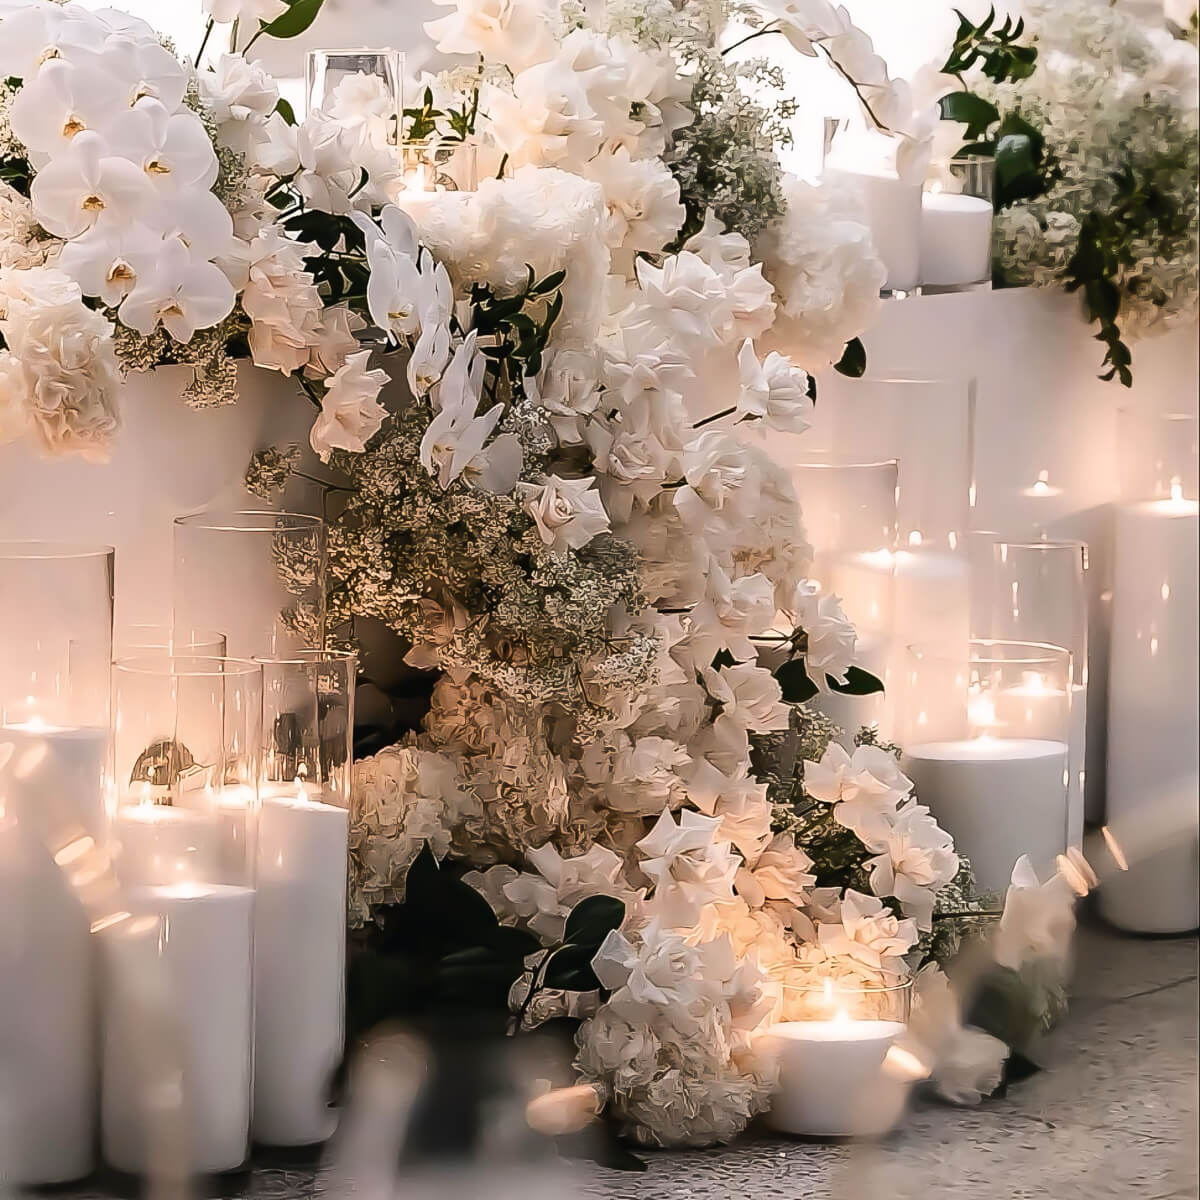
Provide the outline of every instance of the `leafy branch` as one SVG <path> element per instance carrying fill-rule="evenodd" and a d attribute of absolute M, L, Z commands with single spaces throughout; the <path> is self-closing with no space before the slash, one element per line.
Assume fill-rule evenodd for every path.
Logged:
<path fill-rule="evenodd" d="M 978 65 L 983 75 L 997 83 L 1025 79 L 1032 75 L 1036 67 L 1038 52 L 1036 46 L 1019 44 L 1025 33 L 1024 19 L 1020 18 L 1015 21 L 1007 15 L 1002 25 L 997 25 L 994 6 L 977 26 L 959 10 L 954 10 L 959 19 L 959 25 L 952 48 L 942 69 L 943 73 L 962 77 Z"/>

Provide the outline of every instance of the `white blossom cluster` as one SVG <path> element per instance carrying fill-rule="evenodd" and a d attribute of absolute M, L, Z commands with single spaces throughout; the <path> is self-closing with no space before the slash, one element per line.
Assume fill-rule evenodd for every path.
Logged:
<path fill-rule="evenodd" d="M 1198 64 L 1195 46 L 1152 16 L 1139 15 L 1100 0 L 1071 0 L 1065 3 L 1026 4 L 1040 50 L 1037 70 L 1028 80 L 980 89 L 1004 111 L 1017 111 L 1044 135 L 1046 154 L 1057 168 L 1046 194 L 1015 203 L 997 215 L 996 254 L 1009 281 L 1041 287 L 1061 287 L 1079 243 L 1081 223 L 1090 212 L 1107 213 L 1115 206 L 1123 174 L 1128 171 L 1141 188 L 1158 196 L 1152 207 L 1144 198 L 1128 220 L 1119 250 L 1120 325 L 1129 336 L 1155 333 L 1195 318 L 1200 294 L 1197 284 L 1200 261 L 1196 175 L 1200 167 L 1197 109 Z"/>

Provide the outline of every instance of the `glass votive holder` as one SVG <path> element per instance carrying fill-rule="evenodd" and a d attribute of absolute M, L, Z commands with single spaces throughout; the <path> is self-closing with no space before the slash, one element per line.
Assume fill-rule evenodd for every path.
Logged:
<path fill-rule="evenodd" d="M 249 1151 L 253 1050 L 253 933 L 262 718 L 262 667 L 255 662 L 225 658 L 157 655 L 114 663 L 115 785 L 112 801 L 111 844 L 126 911 L 122 920 L 110 920 L 103 932 L 101 1146 L 110 1166 L 144 1175 L 155 1163 L 155 1132 L 169 1107 L 187 1134 L 177 1156 L 181 1169 L 209 1175 L 244 1166 Z M 144 1043 L 169 1040 L 164 1029 L 176 1040 L 182 1072 L 164 1097 L 164 1082 L 142 1052 Z"/>
<path fill-rule="evenodd" d="M 1038 865 L 1052 864 L 1067 848 L 1071 713 L 1071 653 L 1063 647 L 1016 642 L 979 640 L 971 642 L 966 659 L 954 648 L 915 646 L 909 648 L 907 732 L 903 742 L 902 770 L 914 783 L 916 794 L 954 839 L 957 851 L 971 860 L 981 890 L 1002 894 L 1017 858 L 1026 853 Z"/>
<path fill-rule="evenodd" d="M 216 628 L 225 632 L 229 654 L 247 658 L 286 658 L 297 650 L 320 648 L 325 641 L 325 612 L 326 526 L 320 517 L 297 513 L 266 511 L 207 511 L 174 520 L 173 624 L 176 629 Z"/>
<path fill-rule="evenodd" d="M 1071 651 L 1071 694 L 1069 807 L 1070 843 L 1078 847 L 1082 842 L 1085 811 L 1086 739 L 1088 716 L 1088 551 L 1085 543 L 1075 540 L 1014 540 L 989 531 L 971 534 L 972 637 L 1059 646 Z M 1042 684 L 1040 673 L 1033 671 L 1024 686 L 1036 691 Z M 1101 797 L 1097 797 L 1097 817 L 1102 811 Z"/>
<path fill-rule="evenodd" d="M 400 141 L 400 131 L 403 115 L 403 85 L 405 58 L 401 52 L 387 48 L 351 48 L 347 49 L 315 49 L 307 52 L 305 62 L 305 99 L 307 112 L 322 111 L 335 118 L 344 119 L 353 111 L 354 119 L 360 119 L 364 108 L 379 125 L 383 140 L 394 145 Z M 355 95 L 350 111 L 343 111 L 343 93 L 350 89 L 360 92 L 369 88 L 370 103 L 364 106 L 360 95 Z"/>
<path fill-rule="evenodd" d="M 948 172 L 959 188 L 944 190 L 937 184 L 923 193 L 921 203 L 920 251 L 921 291 L 927 294 L 964 291 L 991 290 L 992 233 L 995 160 L 991 155 L 969 155 L 950 161 Z"/>
<path fill-rule="evenodd" d="M 869 984 L 850 977 L 782 984 L 784 1020 L 769 1027 L 763 1036 L 768 1054 L 777 1057 L 780 1080 L 766 1121 L 775 1131 L 811 1137 L 878 1137 L 890 1131 L 901 1120 L 914 1075 L 892 1061 L 893 1049 L 906 1032 L 911 1011 L 912 981 L 909 977 Z"/>
<path fill-rule="evenodd" d="M 430 139 L 403 142 L 401 147 L 404 191 L 417 193 L 444 192 L 472 193 L 477 190 L 477 144 L 469 140 Z"/>
<path fill-rule="evenodd" d="M 356 658 L 352 653 L 312 652 L 284 661 L 264 661 L 264 778 L 260 819 L 255 924 L 255 1068 L 253 1121 L 254 1141 L 269 1145 L 302 1146 L 326 1141 L 336 1121 L 328 1104 L 328 1083 L 344 1051 L 344 985 L 348 835 Z"/>
<path fill-rule="evenodd" d="M 103 837 L 108 760 L 114 552 L 111 547 L 28 541 L 0 541 L 0 780 L 0 980 L 0 1106 L 5 1133 L 0 1138 L 0 1178 L 17 1185 L 60 1184 L 89 1174 L 94 1161 L 95 1087 L 94 982 L 88 918 L 76 875 L 87 867 Z"/>

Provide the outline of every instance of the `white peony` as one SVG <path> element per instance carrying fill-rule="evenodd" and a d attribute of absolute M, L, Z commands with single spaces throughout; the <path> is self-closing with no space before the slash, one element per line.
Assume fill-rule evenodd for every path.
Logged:
<path fill-rule="evenodd" d="M 487 61 L 505 63 L 513 72 L 549 57 L 554 51 L 548 7 L 543 0 L 435 0 L 436 4 L 454 9 L 449 15 L 426 23 L 425 31 L 443 54 L 482 55 Z"/>
<path fill-rule="evenodd" d="M 665 807 L 652 830 L 636 844 L 643 857 L 641 870 L 655 885 L 648 905 L 650 914 L 668 928 L 688 928 L 696 925 L 705 906 L 712 901 L 731 898 L 733 881 L 740 863 L 729 843 L 721 839 L 721 821 L 687 809 L 681 811 L 677 822 Z"/>
<path fill-rule="evenodd" d="M 249 339 L 252 359 L 257 366 L 289 374 L 306 366 L 312 351 L 319 343 L 322 307 L 322 301 L 311 275 L 304 267 L 304 255 L 316 249 L 284 237 L 277 226 L 265 226 L 246 248 L 247 278 L 242 295 L 242 305 L 251 320 Z"/>
<path fill-rule="evenodd" d="M 886 280 L 886 269 L 874 250 L 868 225 L 854 217 L 854 199 L 829 184 L 813 185 L 785 175 L 784 186 L 787 209 L 781 222 L 765 233 L 756 248 L 762 259 L 765 275 L 773 285 L 781 312 L 774 336 L 782 349 L 800 364 L 815 370 L 840 360 L 846 343 L 868 328 L 881 304 L 879 293 Z"/>
<path fill-rule="evenodd" d="M 954 878 L 959 868 L 959 859 L 953 848 L 953 838 L 939 826 L 926 807 L 916 803 L 908 803 L 896 816 L 884 844 L 875 843 L 867 848 L 881 851 L 864 864 L 870 871 L 871 890 L 879 897 L 896 897 L 905 916 L 911 916 L 923 932 L 931 930 L 936 893 Z"/>
<path fill-rule="evenodd" d="M 590 478 L 570 479 L 549 475 L 539 484 L 523 482 L 517 485 L 526 510 L 533 518 L 542 541 L 556 551 L 577 550 L 586 545 L 598 534 L 609 530 L 610 523 L 600 495 L 593 487 L 595 481 Z"/>
<path fill-rule="evenodd" d="M 804 790 L 815 799 L 834 805 L 834 818 L 851 831 L 869 848 L 882 848 L 890 834 L 899 804 L 911 793 L 913 784 L 900 771 L 895 757 L 881 748 L 867 745 L 856 748 L 852 756 L 837 741 L 831 741 L 819 763 L 808 761 L 804 763 Z"/>
<path fill-rule="evenodd" d="M 918 940 L 918 932 L 914 920 L 897 918 L 878 899 L 847 888 L 839 906 L 840 922 L 821 922 L 816 926 L 818 948 L 830 959 L 848 959 L 860 969 L 884 975 L 903 976 L 907 973 L 903 961 L 904 957 Z"/>
<path fill-rule="evenodd" d="M 367 442 L 379 431 L 387 411 L 377 402 L 379 393 L 388 380 L 388 374 L 380 369 L 367 369 L 372 351 L 363 350 L 348 357 L 344 365 L 325 381 L 326 391 L 323 397 L 321 411 L 310 431 L 310 444 L 322 461 L 327 462 L 333 450 L 337 449 L 353 452 L 364 452 Z"/>
<path fill-rule="evenodd" d="M 116 395 L 120 379 L 112 338 L 112 324 L 86 305 L 78 285 L 60 270 L 44 267 L 0 272 L 0 330 L 8 349 L 3 359 L 6 414 L 2 419 L 6 437 L 28 430 L 48 454 L 74 453 L 93 460 L 104 460 L 119 423 L 116 408 Z"/>
<path fill-rule="evenodd" d="M 782 701 L 780 686 L 770 671 L 760 667 L 751 661 L 733 666 L 723 666 L 717 670 L 705 667 L 702 673 L 704 684 L 710 695 L 722 707 L 714 725 L 733 724 L 744 729 L 762 732 L 787 730 L 791 711 Z"/>
<path fill-rule="evenodd" d="M 659 158 L 632 159 L 627 148 L 619 147 L 614 152 L 599 154 L 586 163 L 583 174 L 603 188 L 608 213 L 607 238 L 609 246 L 656 253 L 674 240 L 686 217 L 686 210 L 680 199 L 680 187 L 670 170 Z"/>

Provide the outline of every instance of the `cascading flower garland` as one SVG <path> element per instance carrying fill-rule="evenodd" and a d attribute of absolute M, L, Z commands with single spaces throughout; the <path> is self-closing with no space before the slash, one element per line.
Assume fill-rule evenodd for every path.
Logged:
<path fill-rule="evenodd" d="M 763 450 L 757 430 L 803 431 L 814 398 L 810 373 L 834 363 L 871 318 L 884 275 L 866 230 L 829 190 L 786 177 L 774 153 L 781 126 L 739 87 L 761 64 L 728 65 L 719 44 L 733 5 L 723 0 L 615 0 L 602 13 L 532 0 L 438 0 L 449 12 L 428 27 L 440 52 L 473 56 L 469 65 L 422 81 L 422 100 L 397 131 L 382 80 L 351 76 L 298 125 L 267 75 L 236 52 L 194 69 L 180 62 L 141 21 L 39 0 L 7 10 L 1 29 L 0 246 L 0 434 L 32 432 L 46 450 L 101 453 L 116 427 L 119 372 L 179 361 L 194 365 L 193 404 L 233 399 L 236 357 L 294 378 L 317 410 L 309 442 L 327 471 L 330 619 L 363 650 L 376 707 L 388 710 L 387 684 L 418 677 L 416 729 L 375 714 L 378 752 L 356 764 L 351 919 L 364 928 L 350 998 L 373 988 L 373 1018 L 418 1002 L 490 998 L 513 1008 L 518 1029 L 557 1014 L 579 1019 L 576 1064 L 628 1135 L 647 1144 L 704 1144 L 731 1139 L 768 1103 L 773 1079 L 754 1035 L 781 1010 L 783 980 L 813 972 L 877 980 L 908 973 L 930 944 L 938 906 L 971 916 L 970 875 L 885 748 L 842 752 L 790 699 L 875 683 L 853 669 L 854 635 L 838 605 L 806 579 L 811 557 L 791 479 Z M 764 13 L 802 54 L 823 54 L 858 90 L 869 118 L 920 154 L 927 124 L 845 12 L 822 0 L 790 0 Z M 972 1037 L 934 979 L 929 1042 L 955 1096 L 989 1091 L 1008 1047 Z M 477 155 L 483 181 L 474 189 L 408 192 L 395 139 L 404 133 Z M 259 36 L 301 33 L 320 3 L 214 0 L 210 12 Z M 285 484 L 301 453 L 286 446 L 256 454 L 247 483 L 264 494 Z M 1070 910 L 1055 889 L 1009 921 L 1013 969 L 1024 963 L 1030 915 Z M 419 962 L 420 997 L 370 979 L 395 954 Z M 757 659 L 756 637 L 781 627 L 789 693 Z M 765 347 L 776 320 L 796 359 Z M 784 744 L 787 769 L 762 760 L 772 738 Z M 387 662 L 387 637 L 407 663 Z"/>

